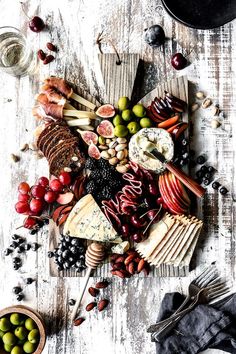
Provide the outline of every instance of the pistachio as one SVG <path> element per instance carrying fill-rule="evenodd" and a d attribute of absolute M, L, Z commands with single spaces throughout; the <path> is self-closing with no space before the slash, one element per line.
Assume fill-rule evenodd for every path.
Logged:
<path fill-rule="evenodd" d="M 74 156 L 70 159 L 73 159 L 71 160 L 77 162 L 78 161 L 78 157 L 76 156 Z"/>
<path fill-rule="evenodd" d="M 195 103 L 191 105 L 191 112 L 195 112 L 199 107 L 199 104 L 197 103 Z"/>
<path fill-rule="evenodd" d="M 40 159 L 44 157 L 43 153 L 39 151 L 35 151 L 34 153 L 34 157 L 37 159 Z"/>
<path fill-rule="evenodd" d="M 108 146 L 104 145 L 100 145 L 98 146 L 100 150 L 108 150 Z"/>
<path fill-rule="evenodd" d="M 106 151 L 102 151 L 101 153 L 101 157 L 105 159 L 109 159 L 110 158 L 110 154 Z"/>
<path fill-rule="evenodd" d="M 13 162 L 16 163 L 20 161 L 20 157 L 19 156 L 12 153 L 11 155 L 10 153 L 10 157 Z"/>
<path fill-rule="evenodd" d="M 109 145 L 110 144 L 112 140 L 108 138 L 106 140 L 106 144 Z"/>
<path fill-rule="evenodd" d="M 115 140 L 113 141 L 109 144 L 109 148 L 113 149 L 114 148 L 118 145 L 118 142 Z"/>
<path fill-rule="evenodd" d="M 128 169 L 125 165 L 120 165 L 120 164 L 116 166 L 116 170 L 120 173 L 125 173 L 129 170 Z"/>
<path fill-rule="evenodd" d="M 214 119 L 211 120 L 211 126 L 213 129 L 217 129 L 221 124 L 218 120 L 214 118 Z"/>
<path fill-rule="evenodd" d="M 114 158 L 109 159 L 109 163 L 112 165 L 116 165 L 119 161 L 117 157 L 112 157 Z"/>
<path fill-rule="evenodd" d="M 20 151 L 24 152 L 28 150 L 29 150 L 29 144 L 25 143 L 21 145 L 20 150 Z"/>
<path fill-rule="evenodd" d="M 64 171 L 67 172 L 71 172 L 72 170 L 72 169 L 68 167 L 64 167 Z"/>
<path fill-rule="evenodd" d="M 117 154 L 116 153 L 115 149 L 108 149 L 108 152 L 112 158 L 113 157 Z"/>
<path fill-rule="evenodd" d="M 128 160 L 126 159 L 124 159 L 119 162 L 120 165 L 124 165 L 127 164 Z"/>
<path fill-rule="evenodd" d="M 117 138 L 117 142 L 120 144 L 128 142 L 127 141 L 127 139 L 125 138 Z"/>
<path fill-rule="evenodd" d="M 124 157 L 126 158 L 128 155 L 128 150 L 126 149 L 124 149 L 124 155 L 125 153 Z"/>
<path fill-rule="evenodd" d="M 118 156 L 116 157 L 120 160 L 123 160 L 125 156 L 125 155 L 124 151 L 118 151 L 116 156 Z"/>
<path fill-rule="evenodd" d="M 212 108 L 212 112 L 213 116 L 218 116 L 220 112 L 219 106 L 218 105 L 214 105 Z"/>
<path fill-rule="evenodd" d="M 104 145 L 105 145 L 106 141 L 106 139 L 104 137 L 100 136 L 99 136 L 98 140 L 99 144 Z"/>
<path fill-rule="evenodd" d="M 117 152 L 120 151 L 124 150 L 127 146 L 127 144 L 125 143 L 121 143 L 123 144 L 118 144 L 115 148 L 115 149 Z"/>
<path fill-rule="evenodd" d="M 29 149 L 33 151 L 37 151 L 38 150 L 36 144 L 34 143 L 30 143 L 29 145 Z"/>
<path fill-rule="evenodd" d="M 213 101 L 209 98 L 205 98 L 203 102 L 202 103 L 202 108 L 206 109 L 207 108 L 210 106 L 211 106 L 212 102 Z"/>
<path fill-rule="evenodd" d="M 196 96 L 198 99 L 202 99 L 201 100 L 205 98 L 205 96 L 203 92 L 201 91 L 200 91 L 196 93 Z"/>

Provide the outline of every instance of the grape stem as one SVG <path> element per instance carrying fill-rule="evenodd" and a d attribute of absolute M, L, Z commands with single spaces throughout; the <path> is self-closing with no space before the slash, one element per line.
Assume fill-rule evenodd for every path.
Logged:
<path fill-rule="evenodd" d="M 108 42 L 113 49 L 117 57 L 116 63 L 117 65 L 121 65 L 122 61 L 121 60 L 118 52 L 112 40 L 109 38 L 105 36 L 102 37 L 103 33 L 103 31 L 99 33 L 96 40 L 96 44 L 98 45 L 98 48 L 101 54 L 104 54 L 101 47 L 103 41 Z"/>
<path fill-rule="evenodd" d="M 159 209 L 155 215 L 148 224 L 143 233 L 144 234 L 145 234 L 151 225 L 154 221 L 161 211 L 162 209 L 162 204 L 161 204 Z M 144 215 L 148 213 L 147 211 Z M 153 209 L 156 210 L 158 209 Z"/>
<path fill-rule="evenodd" d="M 25 9 L 25 3 L 21 1 L 20 0 L 21 7 L 23 12 L 26 17 L 30 20 L 30 18 L 26 12 Z"/>

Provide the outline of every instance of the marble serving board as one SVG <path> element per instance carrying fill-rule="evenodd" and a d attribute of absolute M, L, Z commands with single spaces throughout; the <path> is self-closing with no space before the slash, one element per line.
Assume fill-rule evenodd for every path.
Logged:
<path fill-rule="evenodd" d="M 121 65 L 116 65 L 116 60 L 117 58 L 115 54 L 104 54 L 99 56 L 101 71 L 104 81 L 106 95 L 103 101 L 115 104 L 120 96 L 126 95 L 132 97 L 136 75 L 139 64 L 139 55 L 135 54 L 121 54 Z M 160 84 L 139 101 L 147 106 L 157 96 L 164 96 L 164 91 L 166 90 L 180 98 L 186 102 L 188 102 L 188 81 L 186 76 L 182 76 Z M 189 269 L 187 267 L 162 266 L 158 268 L 152 268 L 149 277 L 180 277 L 188 275 Z M 73 270 L 70 270 L 58 272 L 58 271 L 53 259 L 49 259 L 50 266 L 49 268 L 51 277 L 83 277 L 86 272 L 77 273 Z M 49 227 L 49 249 L 52 250 L 57 246 L 60 233 L 54 222 L 50 222 Z M 109 277 L 111 276 L 109 263 L 104 263 L 102 266 L 97 268 L 92 275 L 96 277 Z M 99 106 L 99 102 L 89 94 L 81 89 L 80 87 L 74 87 L 75 92 Z M 183 113 L 183 121 L 188 123 L 188 112 Z M 138 276 L 142 277 L 144 276 L 141 272 Z"/>

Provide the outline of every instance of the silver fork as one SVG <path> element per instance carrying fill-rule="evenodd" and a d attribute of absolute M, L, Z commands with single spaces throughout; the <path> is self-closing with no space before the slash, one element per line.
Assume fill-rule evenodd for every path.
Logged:
<path fill-rule="evenodd" d="M 217 299 L 228 296 L 229 292 L 232 290 L 228 287 L 226 282 L 221 282 L 213 285 L 208 286 L 208 287 L 201 290 L 195 298 L 195 301 L 186 309 L 173 316 L 170 321 L 170 322 L 165 325 L 160 330 L 155 333 L 152 334 L 152 340 L 157 341 L 161 341 L 176 325 L 180 320 L 181 319 L 197 305 L 200 304 L 212 303 L 217 301 Z"/>
<path fill-rule="evenodd" d="M 172 317 L 178 313 L 191 301 L 193 302 L 199 291 L 209 285 L 212 285 L 219 281 L 220 279 L 218 272 L 215 266 L 210 266 L 205 269 L 202 273 L 189 284 L 188 293 L 188 295 L 184 301 L 180 306 L 170 317 L 155 324 L 150 326 L 147 330 L 148 333 L 156 332 L 162 325 L 166 324 L 170 321 Z"/>

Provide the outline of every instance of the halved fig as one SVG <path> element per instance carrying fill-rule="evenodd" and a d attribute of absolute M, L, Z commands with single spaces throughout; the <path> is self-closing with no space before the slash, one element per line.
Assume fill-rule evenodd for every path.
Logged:
<path fill-rule="evenodd" d="M 57 199 L 57 203 L 61 204 L 62 205 L 66 205 L 70 203 L 70 201 L 71 203 L 74 197 L 74 194 L 71 192 L 65 192 L 67 193 L 59 194 L 59 195 Z"/>
<path fill-rule="evenodd" d="M 104 120 L 98 125 L 97 130 L 98 134 L 103 137 L 106 138 L 113 138 L 114 136 L 114 128 L 113 124 L 109 121 L 108 120 Z"/>
<path fill-rule="evenodd" d="M 96 160 L 100 159 L 101 155 L 101 154 L 98 148 L 95 144 L 93 144 L 93 143 L 89 145 L 88 150 L 88 155 L 93 158 L 98 159 Z"/>
<path fill-rule="evenodd" d="M 78 130 L 82 138 L 87 145 L 90 145 L 92 143 L 96 145 L 98 142 L 98 135 L 95 133 L 91 131 L 82 131 L 77 129 L 77 132 Z"/>
<path fill-rule="evenodd" d="M 114 106 L 110 104 L 106 104 L 101 106 L 96 110 L 96 115 L 102 118 L 110 118 L 114 116 L 116 112 Z"/>
<path fill-rule="evenodd" d="M 53 221 L 56 222 L 61 213 L 66 207 L 67 206 L 63 205 L 59 207 L 54 210 L 52 217 Z"/>

